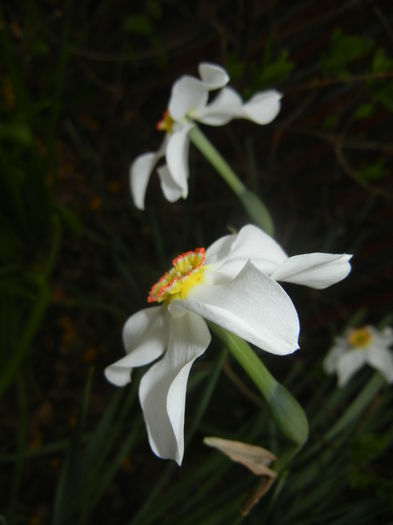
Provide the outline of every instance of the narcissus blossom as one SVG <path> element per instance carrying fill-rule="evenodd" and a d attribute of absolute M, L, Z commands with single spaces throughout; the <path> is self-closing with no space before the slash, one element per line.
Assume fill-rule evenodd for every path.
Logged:
<path fill-rule="evenodd" d="M 348 330 L 344 335 L 336 338 L 333 346 L 325 358 L 323 365 L 326 372 L 330 374 L 337 373 L 339 386 L 344 386 L 359 369 L 365 365 L 368 364 L 378 370 L 388 383 L 393 383 L 393 353 L 389 348 L 393 343 L 393 328 L 387 327 L 381 331 L 372 326 L 366 326 Z"/>
<path fill-rule="evenodd" d="M 202 62 L 199 66 L 199 79 L 188 75 L 183 76 L 173 85 L 168 107 L 164 114 L 162 119 L 157 125 L 157 129 L 165 132 L 165 137 L 158 151 L 146 153 L 137 157 L 132 164 L 130 170 L 130 178 L 131 190 L 136 207 L 144 210 L 145 193 L 150 176 L 160 159 L 165 157 L 165 162 L 157 170 L 164 195 L 168 201 L 173 202 L 181 197 L 186 198 L 188 194 L 188 158 L 189 142 L 188 133 L 194 121 L 213 126 L 221 126 L 236 118 L 242 118 L 249 119 L 259 124 L 266 124 L 272 121 L 279 112 L 281 95 L 276 90 L 269 90 L 255 94 L 248 102 L 244 103 L 236 91 L 226 86 L 229 80 L 227 72 L 220 66 Z M 220 89 L 214 100 L 209 103 L 209 92 Z"/>
<path fill-rule="evenodd" d="M 152 450 L 160 457 L 174 459 L 181 464 L 184 447 L 183 431 L 187 380 L 192 364 L 208 348 L 211 338 L 206 320 L 211 321 L 264 350 L 277 355 L 290 354 L 298 348 L 299 323 L 296 308 L 277 280 L 307 285 L 316 288 L 324 288 L 344 279 L 350 270 L 349 255 L 341 254 L 314 253 L 288 257 L 279 244 L 257 227 L 248 224 L 235 235 L 227 235 L 214 242 L 206 251 L 201 248 L 181 254 L 173 262 L 173 266 L 150 290 L 147 301 L 156 305 L 137 312 L 128 319 L 123 330 L 123 339 L 127 355 L 105 369 L 105 375 L 110 382 L 121 387 L 131 381 L 131 369 L 154 362 L 140 381 L 139 396 Z"/>

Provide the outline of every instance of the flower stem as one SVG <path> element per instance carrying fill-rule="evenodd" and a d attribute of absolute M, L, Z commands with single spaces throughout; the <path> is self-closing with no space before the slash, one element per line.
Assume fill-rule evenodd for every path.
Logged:
<path fill-rule="evenodd" d="M 259 226 L 271 236 L 274 232 L 274 227 L 272 219 L 266 207 L 256 194 L 248 190 L 226 161 L 197 125 L 193 125 L 188 133 L 189 138 L 213 166 L 232 190 L 238 197 L 251 219 Z"/>
<path fill-rule="evenodd" d="M 324 440 L 330 440 L 342 431 L 347 426 L 360 416 L 363 411 L 375 396 L 380 389 L 385 383 L 385 381 L 379 373 L 375 373 L 363 389 L 344 413 L 336 422 L 324 436 Z"/>
<path fill-rule="evenodd" d="M 276 381 L 260 359 L 246 342 L 234 334 L 213 323 L 209 322 L 209 326 L 218 336 L 252 380 L 264 397 L 275 421 L 282 433 L 299 447 L 303 446 L 308 437 L 308 423 L 307 418 L 301 406 L 288 390 Z"/>
<path fill-rule="evenodd" d="M 209 161 L 218 172 L 233 191 L 238 196 L 246 190 L 246 188 L 238 177 L 226 161 L 216 149 L 203 132 L 199 128 L 198 126 L 194 125 L 190 130 L 188 134 L 189 138 L 194 144 Z"/>

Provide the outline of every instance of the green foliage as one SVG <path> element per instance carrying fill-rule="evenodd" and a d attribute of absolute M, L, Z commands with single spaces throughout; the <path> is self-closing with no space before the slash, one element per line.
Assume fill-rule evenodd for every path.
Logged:
<path fill-rule="evenodd" d="M 366 102 L 359 106 L 355 113 L 355 118 L 360 119 L 367 118 L 373 115 L 377 111 L 379 104 L 386 108 L 388 111 L 393 112 L 393 80 L 389 76 L 393 70 L 393 60 L 387 56 L 385 51 L 382 47 L 375 50 L 370 67 L 370 74 L 378 77 L 375 79 L 370 78 L 366 83 L 367 93 L 367 102 Z M 383 74 L 387 74 L 385 79 Z"/>
<path fill-rule="evenodd" d="M 351 80 L 351 71 L 358 62 L 366 63 L 367 72 L 364 85 L 365 89 L 366 101 L 361 103 L 355 110 L 353 116 L 355 120 L 366 119 L 373 116 L 378 108 L 379 104 L 385 107 L 388 111 L 393 112 L 393 81 L 390 76 L 393 69 L 393 60 L 386 53 L 385 49 L 381 47 L 375 48 L 373 41 L 368 38 L 354 34 L 344 35 L 340 29 L 336 29 L 333 33 L 330 43 L 329 53 L 321 58 L 321 69 L 327 75 L 331 75 Z M 335 115 L 329 115 L 324 122 L 324 127 L 329 130 L 335 127 Z"/>
<path fill-rule="evenodd" d="M 354 114 L 354 118 L 357 119 L 362 119 L 367 118 L 373 115 L 375 110 L 375 104 L 372 102 L 367 102 L 365 103 L 360 105 L 356 110 Z"/>
<path fill-rule="evenodd" d="M 283 49 L 278 52 L 274 52 L 273 47 L 273 37 L 270 37 L 267 42 L 262 60 L 260 65 L 254 64 L 252 66 L 251 73 L 252 83 L 256 91 L 257 90 L 264 89 L 278 85 L 288 79 L 292 73 L 295 67 L 294 62 L 289 59 L 289 50 Z"/>
<path fill-rule="evenodd" d="M 150 20 L 147 16 L 143 15 L 135 15 L 125 19 L 123 24 L 124 30 L 135 35 L 147 37 L 151 36 L 153 32 L 153 26 Z"/>
<path fill-rule="evenodd" d="M 162 8 L 160 3 L 156 0 L 145 1 L 142 9 L 138 13 L 125 17 L 122 23 L 123 31 L 131 37 L 130 43 L 131 49 L 138 49 L 143 46 L 149 45 L 154 52 L 157 66 L 161 68 L 166 65 L 166 57 L 163 51 L 162 43 L 158 37 L 157 26 L 160 22 L 162 15 Z"/>
<path fill-rule="evenodd" d="M 330 44 L 330 48 L 328 54 L 321 59 L 321 68 L 324 73 L 328 75 L 344 75 L 348 74 L 347 66 L 367 56 L 374 45 L 369 38 L 354 34 L 344 35 L 340 29 L 336 29 L 333 33 Z"/>
<path fill-rule="evenodd" d="M 391 72 L 393 69 L 393 59 L 389 58 L 386 54 L 385 50 L 382 48 L 378 48 L 375 52 L 373 57 L 372 66 L 372 71 L 375 73 Z"/>
<path fill-rule="evenodd" d="M 385 167 L 383 161 L 379 161 L 374 163 L 365 165 L 357 169 L 356 176 L 362 181 L 367 182 L 371 182 L 389 176 L 389 171 Z"/>
<path fill-rule="evenodd" d="M 238 81 L 244 78 L 245 72 L 245 66 L 244 61 L 235 53 L 233 52 L 228 55 L 226 67 L 231 79 Z"/>
<path fill-rule="evenodd" d="M 295 64 L 289 57 L 289 51 L 285 49 L 275 50 L 273 36 L 270 36 L 267 40 L 264 50 L 263 55 L 260 60 L 251 62 L 250 73 L 249 86 L 246 91 L 246 95 L 249 96 L 257 91 L 273 87 L 278 86 L 288 79 L 295 68 Z M 234 80 L 244 80 L 247 72 L 243 60 L 234 52 L 228 55 L 227 68 L 231 78 Z"/>

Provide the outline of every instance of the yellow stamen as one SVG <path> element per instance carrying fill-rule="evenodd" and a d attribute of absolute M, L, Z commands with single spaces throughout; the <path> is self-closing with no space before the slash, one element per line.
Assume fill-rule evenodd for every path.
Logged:
<path fill-rule="evenodd" d="M 157 130 L 164 131 L 171 133 L 175 122 L 169 113 L 168 109 L 164 110 L 163 118 L 157 123 L 156 128 Z"/>
<path fill-rule="evenodd" d="M 189 251 L 181 254 L 172 261 L 173 265 L 172 269 L 164 274 L 152 287 L 147 298 L 148 303 L 164 301 L 168 303 L 175 299 L 183 299 L 187 296 L 189 292 L 194 286 L 203 282 L 204 267 L 205 259 L 205 248 L 198 248 L 193 251 Z"/>
<path fill-rule="evenodd" d="M 365 327 L 355 329 L 351 331 L 347 338 L 349 344 L 354 347 L 359 348 L 365 348 L 371 343 L 372 337 L 370 330 Z"/>

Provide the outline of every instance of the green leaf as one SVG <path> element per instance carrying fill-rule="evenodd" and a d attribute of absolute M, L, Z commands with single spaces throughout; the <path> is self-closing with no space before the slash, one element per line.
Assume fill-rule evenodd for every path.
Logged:
<path fill-rule="evenodd" d="M 57 209 L 61 218 L 66 226 L 78 237 L 82 236 L 84 232 L 84 226 L 81 222 L 77 216 L 72 210 L 72 209 L 67 206 L 62 204 L 58 204 Z"/>
<path fill-rule="evenodd" d="M 372 67 L 372 71 L 375 73 L 392 71 L 393 67 L 393 60 L 386 56 L 385 50 L 382 48 L 378 48 L 375 52 L 373 58 Z"/>
<path fill-rule="evenodd" d="M 240 59 L 236 53 L 231 53 L 228 57 L 226 68 L 230 77 L 234 81 L 239 80 L 243 78 L 245 73 L 245 66 L 244 62 Z"/>
<path fill-rule="evenodd" d="M 355 463 L 364 465 L 368 464 L 377 457 L 384 452 L 388 445 L 390 440 L 389 433 L 383 434 L 367 434 L 356 438 L 351 448 L 351 454 Z"/>
<path fill-rule="evenodd" d="M 324 73 L 340 75 L 347 73 L 346 66 L 368 54 L 373 45 L 372 41 L 365 37 L 354 34 L 343 35 L 340 29 L 336 29 L 333 34 L 331 39 L 329 53 L 321 61 L 321 67 Z"/>
<path fill-rule="evenodd" d="M 330 130 L 336 128 L 337 125 L 339 120 L 337 115 L 333 113 L 328 115 L 324 118 L 322 125 L 324 129 L 326 129 Z"/>
<path fill-rule="evenodd" d="M 257 69 L 254 66 L 254 81 L 259 89 L 277 84 L 286 80 L 291 74 L 295 66 L 294 62 L 288 59 L 289 53 L 287 49 L 282 49 L 276 59 L 271 59 L 271 61 L 264 61 L 262 67 Z"/>
<path fill-rule="evenodd" d="M 32 134 L 30 128 L 26 124 L 18 123 L 0 123 L 0 140 L 6 140 L 16 142 L 22 145 L 26 146 L 30 146 L 32 143 Z"/>
<path fill-rule="evenodd" d="M 372 181 L 380 179 L 389 175 L 389 173 L 385 167 L 384 168 L 383 163 L 384 162 L 380 161 L 373 164 L 369 164 L 362 167 L 363 168 L 358 168 L 356 174 L 359 179 L 366 182 Z"/>
<path fill-rule="evenodd" d="M 354 117 L 357 119 L 361 119 L 366 118 L 370 116 L 374 113 L 375 108 L 374 103 L 370 102 L 371 103 L 365 103 L 358 107 L 358 108 L 355 112 Z"/>
<path fill-rule="evenodd" d="M 125 31 L 135 35 L 144 37 L 153 35 L 153 27 L 149 18 L 144 15 L 135 15 L 129 17 L 124 20 L 123 27 Z"/>

